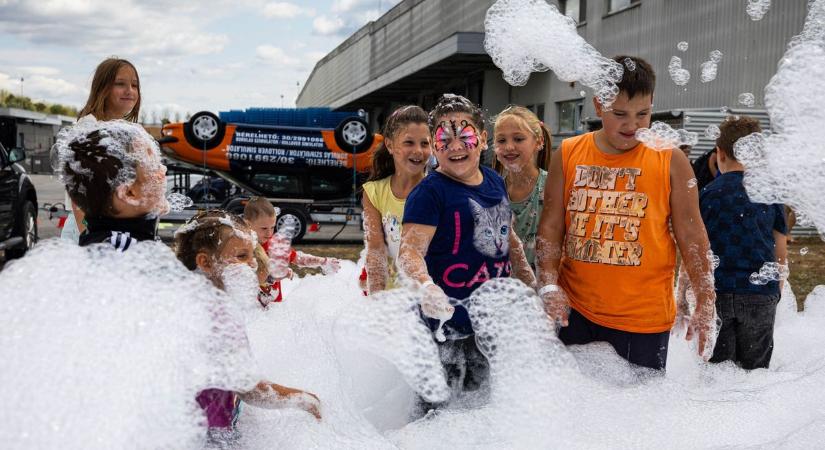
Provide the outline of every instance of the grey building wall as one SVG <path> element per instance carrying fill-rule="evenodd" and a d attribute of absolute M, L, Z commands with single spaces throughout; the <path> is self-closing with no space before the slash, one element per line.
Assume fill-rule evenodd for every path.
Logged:
<path fill-rule="evenodd" d="M 641 0 L 624 10 L 608 14 L 609 0 L 586 0 L 586 19 L 578 27 L 579 33 L 604 55 L 630 54 L 646 58 L 658 73 L 654 106 L 657 111 L 684 109 L 717 109 L 723 106 L 735 107 L 739 93 L 752 92 L 756 97 L 755 109 L 764 108 L 762 90 L 773 74 L 790 38 L 801 31 L 806 12 L 807 0 L 775 0 L 764 19 L 754 22 L 745 14 L 747 0 Z M 430 71 L 434 77 L 418 84 L 422 94 L 417 98 L 424 107 L 430 97 L 423 94 L 457 89 L 455 80 L 445 81 L 434 78 L 455 57 L 450 52 L 479 53 L 478 45 L 446 45 L 455 33 L 482 33 L 485 13 L 494 0 L 404 0 L 376 21 L 366 25 L 317 63 L 298 99 L 298 106 L 364 107 L 375 116 L 390 109 L 396 102 L 375 96 L 387 86 Z M 504 81 L 487 56 L 466 67 L 467 73 L 483 77 L 481 104 L 490 113 L 495 113 L 509 103 L 544 106 L 544 120 L 559 139 L 566 133 L 559 133 L 559 101 L 582 100 L 581 119 L 593 117 L 595 113 L 589 92 L 582 98 L 580 85 L 561 82 L 550 72 L 533 74 L 525 87 L 510 87 Z M 715 80 L 709 83 L 700 82 L 700 66 L 711 50 L 719 50 L 724 54 Z M 667 68 L 671 56 L 679 56 L 691 75 L 690 83 L 682 88 L 671 81 Z M 681 52 L 675 47 L 681 40 L 689 43 L 688 52 Z M 398 101 L 411 101 L 412 96 Z"/>

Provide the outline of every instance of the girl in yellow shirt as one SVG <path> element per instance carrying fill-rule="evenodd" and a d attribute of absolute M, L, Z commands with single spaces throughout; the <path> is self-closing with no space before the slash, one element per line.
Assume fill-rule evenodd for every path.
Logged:
<path fill-rule="evenodd" d="M 382 132 L 384 139 L 383 143 L 375 153 L 370 177 L 363 187 L 364 194 L 362 199 L 365 235 L 366 257 L 366 266 L 361 278 L 365 283 L 369 293 L 380 291 L 394 286 L 396 274 L 395 264 L 399 248 L 404 207 L 407 196 L 418 183 L 424 178 L 426 167 L 432 153 L 427 113 L 421 107 L 410 105 L 398 108 L 387 119 Z"/>

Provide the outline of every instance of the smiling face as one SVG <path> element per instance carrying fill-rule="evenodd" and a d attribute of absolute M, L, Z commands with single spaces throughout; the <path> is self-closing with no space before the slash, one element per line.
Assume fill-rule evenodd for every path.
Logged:
<path fill-rule="evenodd" d="M 131 66 L 124 64 L 118 70 L 117 74 L 105 101 L 105 107 L 106 117 L 102 120 L 120 119 L 124 117 L 132 111 L 137 103 L 140 95 L 137 74 Z"/>
<path fill-rule="evenodd" d="M 423 123 L 412 123 L 401 127 L 394 137 L 386 142 L 387 149 L 393 158 L 394 166 L 397 173 L 404 173 L 412 175 L 419 175 L 423 173 L 426 167 L 426 164 L 432 153 L 429 130 L 428 126 Z"/>
<path fill-rule="evenodd" d="M 510 115 L 499 120 L 496 124 L 494 135 L 495 154 L 499 162 L 512 172 L 519 172 L 529 164 L 536 165 L 536 158 L 542 146 L 541 141 L 528 127 L 524 120 L 516 116 Z"/>
<path fill-rule="evenodd" d="M 486 145 L 487 131 L 479 132 L 472 121 L 472 115 L 465 113 L 450 113 L 438 118 L 438 124 L 433 135 L 433 142 L 440 172 L 463 183 L 472 182 L 477 179 L 480 174 L 479 163 L 481 152 Z"/>
<path fill-rule="evenodd" d="M 606 143 L 612 148 L 604 149 L 619 153 L 627 151 L 635 147 L 639 142 L 635 137 L 636 131 L 640 128 L 649 128 L 651 120 L 652 100 L 652 94 L 637 94 L 630 100 L 625 92 L 620 92 L 610 109 L 605 109 L 594 97 L 594 104 L 597 114 L 602 120 L 603 128 L 599 132 L 604 139 L 602 143 Z"/>

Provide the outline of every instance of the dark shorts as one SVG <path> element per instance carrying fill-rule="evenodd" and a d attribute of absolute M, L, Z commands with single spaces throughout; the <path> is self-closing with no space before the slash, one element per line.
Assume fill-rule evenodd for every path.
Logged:
<path fill-rule="evenodd" d="M 716 309 L 722 324 L 710 362 L 733 361 L 744 369 L 768 368 L 772 354 L 773 346 L 773 332 L 777 305 L 780 295 L 736 294 L 717 294 Z"/>
<path fill-rule="evenodd" d="M 486 358 L 477 347 L 474 335 L 460 339 L 454 340 L 448 340 L 442 343 L 438 343 L 439 355 L 446 374 L 447 382 L 452 392 L 450 400 L 442 403 L 429 403 L 419 396 L 412 415 L 413 420 L 423 416 L 430 410 L 441 408 L 448 404 L 464 391 L 476 391 L 487 385 L 489 378 L 489 364 Z"/>
<path fill-rule="evenodd" d="M 635 333 L 609 328 L 593 323 L 575 310 L 571 309 L 568 326 L 559 329 L 559 339 L 566 345 L 581 345 L 601 341 L 609 343 L 615 350 L 617 354 L 632 364 L 653 369 L 664 370 L 666 365 L 670 330 L 658 333 Z"/>

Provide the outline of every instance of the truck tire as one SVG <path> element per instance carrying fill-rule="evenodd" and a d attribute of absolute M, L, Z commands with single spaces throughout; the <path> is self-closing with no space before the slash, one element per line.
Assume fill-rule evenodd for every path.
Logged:
<path fill-rule="evenodd" d="M 184 135 L 189 145 L 195 148 L 206 151 L 215 147 L 221 143 L 225 134 L 225 123 L 220 120 L 215 114 L 207 111 L 201 111 L 191 116 L 188 122 L 184 123 Z"/>
<path fill-rule="evenodd" d="M 15 235 L 23 238 L 24 244 L 20 247 L 7 250 L 8 259 L 20 258 L 36 244 L 38 240 L 37 217 L 37 208 L 33 202 L 26 200 L 22 208 L 22 213 L 16 227 Z"/>
<path fill-rule="evenodd" d="M 299 242 L 305 234 L 307 229 L 307 224 L 309 221 L 306 213 L 297 208 L 289 207 L 280 207 L 280 213 L 277 218 L 276 225 L 276 232 L 280 230 L 285 224 L 293 220 L 297 228 L 295 236 L 292 238 L 292 242 L 295 243 Z"/>
<path fill-rule="evenodd" d="M 334 131 L 335 141 L 339 148 L 347 152 L 360 153 L 369 149 L 373 142 L 374 136 L 370 131 L 369 126 L 366 121 L 358 117 L 349 117 L 340 122 Z"/>

